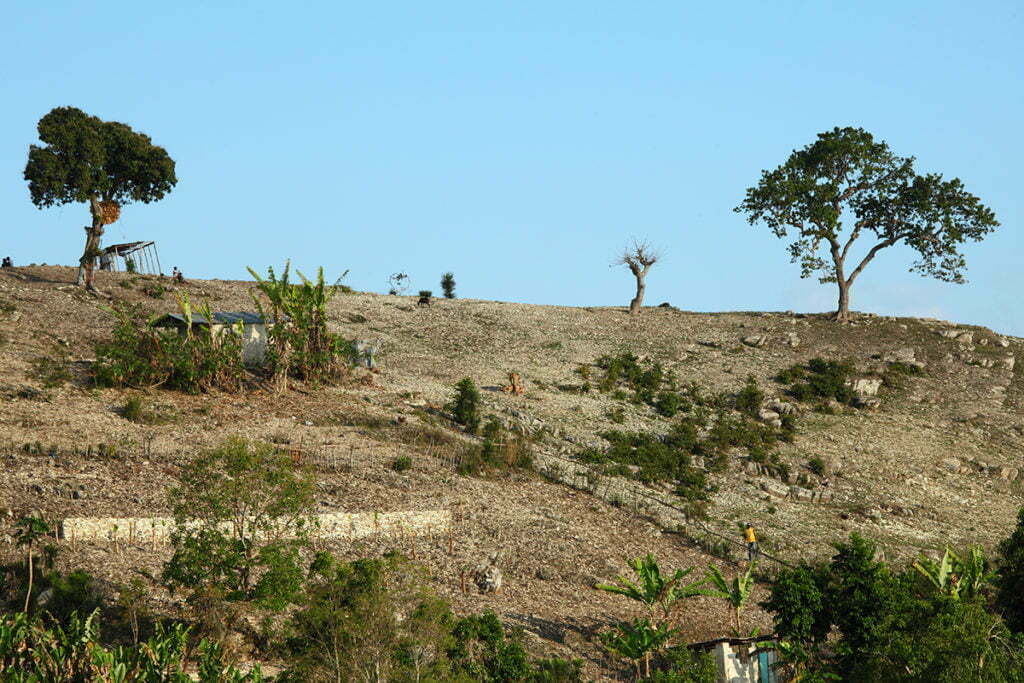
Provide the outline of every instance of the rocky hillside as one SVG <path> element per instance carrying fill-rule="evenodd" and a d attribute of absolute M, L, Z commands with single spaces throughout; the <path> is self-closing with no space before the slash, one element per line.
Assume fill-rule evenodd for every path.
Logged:
<path fill-rule="evenodd" d="M 151 315 L 176 310 L 169 281 L 123 274 L 100 274 L 101 299 L 74 288 L 71 268 L 33 267 L 0 270 L 0 455 L 4 460 L 0 499 L 6 535 L 13 517 L 35 509 L 56 520 L 72 517 L 141 517 L 167 514 L 165 495 L 181 457 L 237 433 L 289 446 L 320 470 L 321 512 L 452 510 L 454 526 L 448 537 L 365 539 L 335 548 L 351 558 L 398 546 L 430 567 L 437 587 L 463 612 L 489 607 L 534 635 L 537 650 L 585 657 L 592 674 L 602 665 L 592 632 L 610 619 L 629 615 L 629 605 L 590 586 L 623 570 L 623 558 L 652 550 L 670 566 L 703 566 L 728 552 L 741 519 L 755 523 L 772 554 L 784 560 L 827 554 L 830 542 L 855 530 L 880 542 L 890 560 L 934 552 L 946 544 L 993 543 L 1007 534 L 1022 502 L 1024 426 L 1023 340 L 940 320 L 862 316 L 848 326 L 800 313 L 695 313 L 659 306 L 631 319 L 623 307 L 571 308 L 459 299 L 417 306 L 415 298 L 356 293 L 336 296 L 330 304 L 331 325 L 346 337 L 369 341 L 380 348 L 380 372 L 356 372 L 343 387 L 295 387 L 280 395 L 257 388 L 237 394 L 95 389 L 88 378 L 95 343 L 111 336 L 110 301 L 138 303 Z M 791 442 L 779 442 L 769 460 L 735 448 L 709 479 L 716 486 L 706 522 L 687 518 L 667 487 L 586 472 L 576 459 L 582 449 L 608 446 L 599 435 L 609 429 L 663 433 L 674 420 L 598 387 L 597 358 L 627 352 L 673 373 L 679 386 L 695 385 L 710 396 L 736 394 L 752 376 L 765 396 L 755 419 L 769 427 L 790 414 L 797 428 Z M 451 398 L 453 384 L 467 375 L 481 386 L 485 411 L 531 437 L 535 461 L 547 477 L 522 472 L 470 477 L 455 473 L 453 452 L 464 439 L 452 430 L 440 408 Z M 829 401 L 797 401 L 774 378 L 783 370 L 815 358 L 852 362 L 854 398 L 847 405 Z M 68 549 L 61 562 L 87 568 L 117 584 L 135 567 L 155 572 L 164 551 L 141 542 L 116 546 L 87 542 Z M 183 284 L 193 300 L 208 300 L 213 310 L 251 310 L 250 283 L 210 280 Z M 506 587 L 495 596 L 462 591 L 462 575 L 493 551 L 500 551 Z M 719 635 L 727 621 L 723 607 L 701 598 L 686 636 L 697 639 Z M 142 424 L 121 417 L 124 402 L 140 393 L 151 418 Z M 523 377 L 523 396 L 500 391 L 511 371 Z M 414 467 L 401 473 L 390 468 L 398 455 L 411 455 Z M 179 607 L 154 586 L 154 597 L 169 612 Z M 893 366 L 918 370 L 893 377 Z"/>

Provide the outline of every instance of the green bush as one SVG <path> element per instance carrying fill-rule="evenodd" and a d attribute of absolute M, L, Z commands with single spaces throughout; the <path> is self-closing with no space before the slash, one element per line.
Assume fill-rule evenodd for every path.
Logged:
<path fill-rule="evenodd" d="M 431 590 L 426 572 L 398 554 L 340 564 L 324 553 L 314 561 L 307 596 L 288 624 L 285 651 L 289 666 L 280 681 L 330 680 L 431 681 L 466 681 L 573 683 L 579 681 L 579 664 L 555 660 L 530 661 L 517 634 L 509 634 L 492 612 L 458 618 L 451 613 L 449 605 Z"/>
<path fill-rule="evenodd" d="M 244 370 L 240 335 L 229 333 L 213 336 L 208 328 L 200 328 L 189 334 L 181 335 L 174 331 L 155 328 L 147 321 L 142 307 L 116 304 L 109 311 L 116 317 L 112 341 L 96 344 L 96 361 L 91 369 L 97 386 L 145 388 L 159 386 L 194 393 L 215 388 L 228 391 L 238 391 L 241 387 Z"/>
<path fill-rule="evenodd" d="M 759 411 L 764 400 L 764 394 L 757 385 L 756 379 L 752 376 L 748 376 L 745 386 L 735 397 L 734 407 L 738 411 L 752 417 L 757 417 Z"/>
<path fill-rule="evenodd" d="M 815 455 L 810 458 L 807 462 L 807 466 L 810 471 L 819 476 L 823 476 L 825 473 L 825 463 L 821 456 Z"/>
<path fill-rule="evenodd" d="M 400 456 L 393 461 L 390 468 L 396 472 L 402 472 L 411 469 L 412 465 L 412 459 L 408 456 Z"/>
<path fill-rule="evenodd" d="M 472 434 L 476 433 L 480 424 L 480 393 L 472 379 L 466 376 L 455 385 L 455 397 L 446 407 L 451 414 L 454 421 L 464 427 L 466 432 Z"/>
<path fill-rule="evenodd" d="M 789 385 L 788 394 L 800 401 L 810 401 L 820 399 L 832 399 L 845 404 L 852 404 L 854 395 L 847 383 L 855 369 L 853 363 L 826 360 L 819 358 L 814 358 L 805 366 L 794 366 L 779 373 L 775 379 L 781 383 Z"/>
<path fill-rule="evenodd" d="M 171 536 L 173 554 L 163 567 L 163 582 L 172 592 L 181 589 L 189 590 L 191 601 L 216 608 L 220 598 L 229 601 L 251 601 L 260 607 L 275 611 L 281 610 L 297 598 L 301 588 L 300 550 L 307 546 L 314 504 L 314 485 L 311 475 L 294 464 L 291 458 L 269 444 L 249 442 L 239 437 L 231 437 L 218 447 L 196 455 L 182 467 L 178 485 L 168 492 L 175 523 Z"/>

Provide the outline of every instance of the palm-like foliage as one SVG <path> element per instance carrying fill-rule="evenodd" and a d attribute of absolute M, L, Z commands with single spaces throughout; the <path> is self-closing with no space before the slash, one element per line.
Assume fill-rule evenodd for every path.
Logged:
<path fill-rule="evenodd" d="M 34 570 L 33 550 L 37 541 L 44 537 L 52 531 L 48 523 L 40 517 L 26 516 L 19 519 L 15 533 L 16 542 L 18 546 L 23 546 L 27 548 L 27 561 L 28 583 L 25 600 L 24 611 L 28 612 L 32 593 Z"/>
<path fill-rule="evenodd" d="M 980 547 L 972 546 L 963 558 L 947 547 L 942 557 L 938 562 L 929 558 L 923 557 L 914 562 L 912 566 L 929 581 L 936 590 L 955 599 L 975 597 L 996 574 L 987 570 L 987 562 Z"/>
<path fill-rule="evenodd" d="M 707 582 L 711 584 L 713 588 L 700 590 L 700 594 L 723 599 L 728 602 L 733 611 L 734 631 L 736 635 L 740 636 L 740 616 L 750 596 L 754 584 L 753 573 L 757 561 L 753 561 L 744 573 L 736 575 L 731 581 L 727 580 L 720 570 L 715 565 L 710 565 L 706 574 Z"/>
<path fill-rule="evenodd" d="M 677 569 L 670 577 L 663 576 L 656 560 L 649 552 L 646 557 L 632 559 L 628 564 L 638 578 L 635 582 L 621 576 L 616 578 L 617 585 L 597 584 L 595 588 L 624 596 L 644 604 L 652 620 L 656 620 L 657 612 L 661 612 L 659 621 L 667 621 L 673 606 L 679 599 L 701 595 L 700 587 L 706 582 L 703 580 L 684 584 L 684 580 L 695 568 Z"/>
<path fill-rule="evenodd" d="M 633 661 L 637 669 L 638 679 L 640 674 L 641 661 L 644 662 L 645 676 L 650 676 L 650 653 L 659 650 L 677 630 L 663 625 L 656 625 L 646 618 L 639 618 L 629 622 L 623 622 L 616 625 L 615 630 L 605 632 L 600 635 L 601 641 L 607 649 L 616 654 Z"/>

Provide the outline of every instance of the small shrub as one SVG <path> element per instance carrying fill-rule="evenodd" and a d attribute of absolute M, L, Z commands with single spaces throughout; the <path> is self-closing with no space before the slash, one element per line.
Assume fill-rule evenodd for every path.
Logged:
<path fill-rule="evenodd" d="M 734 405 L 736 410 L 749 416 L 756 417 L 764 400 L 764 393 L 758 387 L 756 380 L 753 376 L 748 376 L 745 386 L 736 396 Z"/>
<path fill-rule="evenodd" d="M 810 458 L 807 462 L 807 468 L 813 473 L 818 476 L 824 476 L 826 468 L 825 462 L 818 454 Z"/>
<path fill-rule="evenodd" d="M 623 424 L 625 421 L 625 410 L 621 406 L 608 410 L 605 414 L 608 419 L 614 423 L 619 424 Z"/>
<path fill-rule="evenodd" d="M 59 388 L 73 379 L 69 361 L 62 351 L 57 357 L 45 356 L 38 357 L 32 361 L 32 377 L 41 382 L 45 388 Z"/>
<path fill-rule="evenodd" d="M 393 461 L 390 468 L 396 472 L 403 472 L 412 468 L 412 459 L 408 456 L 400 456 Z"/>
<path fill-rule="evenodd" d="M 851 362 L 830 361 L 815 357 L 805 367 L 795 366 L 781 372 L 776 376 L 776 380 L 784 384 L 789 384 L 788 394 L 800 401 L 809 401 L 823 399 L 832 399 L 845 404 L 852 404 L 855 395 L 847 383 L 855 369 Z"/>
<path fill-rule="evenodd" d="M 418 295 L 419 297 L 429 299 L 432 297 L 432 291 L 430 290 L 419 290 Z"/>
<path fill-rule="evenodd" d="M 464 426 L 466 433 L 475 434 L 480 426 L 480 393 L 472 379 L 466 376 L 456 384 L 454 398 L 447 408 L 452 415 L 455 422 Z"/>
<path fill-rule="evenodd" d="M 440 283 L 445 298 L 450 299 L 455 298 L 455 290 L 456 284 L 454 276 L 452 272 L 447 272 L 442 275 Z"/>
<path fill-rule="evenodd" d="M 685 398 L 676 392 L 666 391 L 661 391 L 656 397 L 654 403 L 655 410 L 661 415 L 665 417 L 672 418 L 681 410 L 685 410 L 688 402 Z"/>
<path fill-rule="evenodd" d="M 127 400 L 121 411 L 121 416 L 130 421 L 138 423 L 145 423 L 147 421 L 142 399 L 140 396 L 133 396 Z"/>
<path fill-rule="evenodd" d="M 146 283 L 142 288 L 142 291 L 147 295 L 155 299 L 162 299 L 167 291 L 167 289 L 161 284 L 157 282 Z"/>

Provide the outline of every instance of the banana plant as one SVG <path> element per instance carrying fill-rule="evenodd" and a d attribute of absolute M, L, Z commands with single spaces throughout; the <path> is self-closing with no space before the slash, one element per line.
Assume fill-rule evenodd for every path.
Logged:
<path fill-rule="evenodd" d="M 19 519 L 15 533 L 16 545 L 27 547 L 27 562 L 28 582 L 23 612 L 28 613 L 32 592 L 34 575 L 34 566 L 33 551 L 35 545 L 40 539 L 53 532 L 48 523 L 42 518 L 33 516 L 26 516 Z"/>
<path fill-rule="evenodd" d="M 962 558 L 948 547 L 938 562 L 926 557 L 920 558 L 911 565 L 929 581 L 938 592 L 955 599 L 975 597 L 994 576 L 994 572 L 987 571 L 987 563 L 980 547 L 973 546 L 969 549 L 966 557 Z"/>
<path fill-rule="evenodd" d="M 664 646 L 667 641 L 678 630 L 662 625 L 656 625 L 646 618 L 638 618 L 630 622 L 623 622 L 616 625 L 613 630 L 602 633 L 599 636 L 604 646 L 610 651 L 620 656 L 633 661 L 637 671 L 637 678 L 640 679 L 642 661 L 644 668 L 644 676 L 650 677 L 650 655 Z"/>
<path fill-rule="evenodd" d="M 748 566 L 744 573 L 736 575 L 731 581 L 727 580 L 720 570 L 714 565 L 710 565 L 706 574 L 706 579 L 714 588 L 702 589 L 700 594 L 723 599 L 729 603 L 733 613 L 733 628 L 735 636 L 740 637 L 740 620 L 741 614 L 751 594 L 754 583 L 753 572 L 756 565 L 756 560 Z"/>
<path fill-rule="evenodd" d="M 616 585 L 604 584 L 597 584 L 595 588 L 608 592 L 622 595 L 645 605 L 650 620 L 655 623 L 668 625 L 669 617 L 673 606 L 681 599 L 702 594 L 700 588 L 707 582 L 703 580 L 687 583 L 683 582 L 695 569 L 677 569 L 670 577 L 663 576 L 656 560 L 650 552 L 646 557 L 633 559 L 627 563 L 637 576 L 636 582 L 621 576 L 616 578 Z"/>

